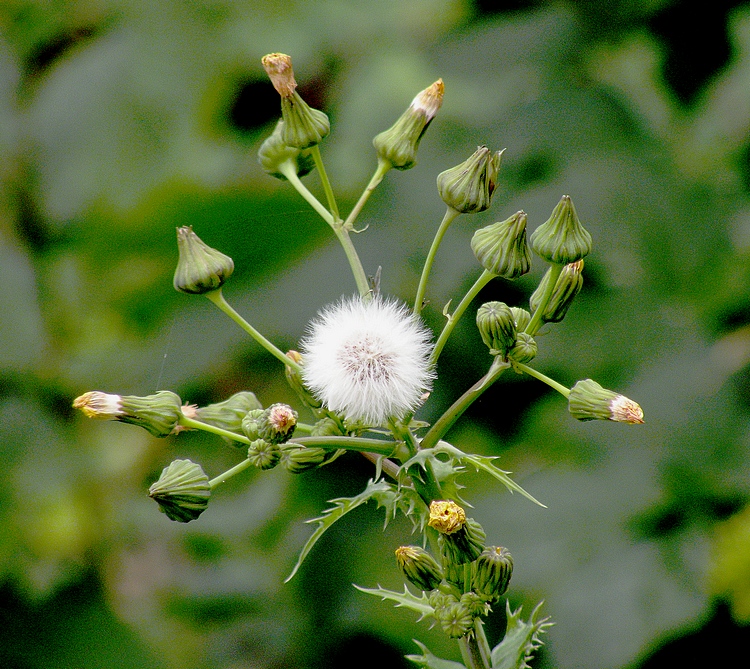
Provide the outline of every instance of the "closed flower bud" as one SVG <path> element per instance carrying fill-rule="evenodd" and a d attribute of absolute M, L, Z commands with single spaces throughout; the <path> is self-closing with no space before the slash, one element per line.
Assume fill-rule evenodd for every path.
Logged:
<path fill-rule="evenodd" d="M 480 229 L 475 232 L 471 241 L 471 248 L 483 268 L 495 275 L 508 279 L 515 279 L 529 271 L 531 264 L 531 254 L 527 245 L 526 232 L 527 216 L 523 211 L 519 211 L 508 219 Z"/>
<path fill-rule="evenodd" d="M 460 565 L 474 561 L 483 550 L 486 537 L 484 530 L 478 522 L 471 518 L 467 518 L 461 529 L 450 534 L 443 534 L 438 538 L 442 553 L 444 570 L 448 573 L 447 565 Z"/>
<path fill-rule="evenodd" d="M 283 130 L 284 124 L 283 120 L 279 120 L 273 132 L 262 144 L 258 152 L 258 159 L 263 170 L 273 177 L 283 180 L 287 178 L 280 170 L 281 165 L 289 163 L 297 176 L 302 177 L 311 172 L 315 166 L 314 159 L 310 153 L 287 145 L 283 142 Z"/>
<path fill-rule="evenodd" d="M 285 373 L 287 381 L 290 386 L 304 403 L 313 410 L 318 409 L 322 407 L 322 402 L 313 395 L 305 385 L 301 374 L 297 369 L 290 366 L 285 366 Z M 303 356 L 298 351 L 290 350 L 285 355 L 300 366 L 304 364 Z"/>
<path fill-rule="evenodd" d="M 414 585 L 422 591 L 430 591 L 436 589 L 442 581 L 442 570 L 434 558 L 425 550 L 416 546 L 401 546 L 395 552 L 398 565 L 406 578 Z"/>
<path fill-rule="evenodd" d="M 143 397 L 133 396 L 120 396 L 96 391 L 88 392 L 74 400 L 73 407 L 80 410 L 88 417 L 109 420 L 115 420 L 140 426 L 156 437 L 166 437 L 174 432 L 181 414 L 181 400 L 176 394 L 169 391 L 161 391 L 153 395 Z"/>
<path fill-rule="evenodd" d="M 592 243 L 592 237 L 581 224 L 572 201 L 568 195 L 564 195 L 554 209 L 550 218 L 542 225 L 533 232 L 530 238 L 530 244 L 533 251 L 547 262 L 566 265 L 578 261 L 584 257 L 591 251 Z"/>
<path fill-rule="evenodd" d="M 262 470 L 266 470 L 271 469 L 276 466 L 281 458 L 281 450 L 278 444 L 273 444 L 268 442 L 263 439 L 256 439 L 250 445 L 248 449 L 248 458 L 253 465 Z"/>
<path fill-rule="evenodd" d="M 284 123 L 281 136 L 284 144 L 297 149 L 307 149 L 319 143 L 330 131 L 330 125 L 327 115 L 321 111 L 311 108 L 306 104 L 295 90 L 297 85 L 294 76 L 291 59 L 287 54 L 274 53 L 262 57 L 262 64 L 275 88 L 281 97 L 282 119 Z"/>
<path fill-rule="evenodd" d="M 267 408 L 257 420 L 258 426 L 258 434 L 260 438 L 275 444 L 283 443 L 291 437 L 297 425 L 297 412 L 293 410 L 290 406 L 280 403 L 276 403 Z"/>
<path fill-rule="evenodd" d="M 177 238 L 179 257 L 173 280 L 173 284 L 176 290 L 191 294 L 203 294 L 220 288 L 233 272 L 234 266 L 232 259 L 219 251 L 208 246 L 194 233 L 191 226 L 177 227 Z"/>
<path fill-rule="evenodd" d="M 473 618 L 467 607 L 462 603 L 457 601 L 441 608 L 435 610 L 435 616 L 444 632 L 450 637 L 457 639 L 465 636 L 473 630 Z"/>
<path fill-rule="evenodd" d="M 487 615 L 491 610 L 488 602 L 475 592 L 470 591 L 462 594 L 459 602 L 466 608 L 470 615 L 474 618 Z"/>
<path fill-rule="evenodd" d="M 513 560 L 511 555 L 504 547 L 485 547 L 473 565 L 472 586 L 474 591 L 488 601 L 497 601 L 506 591 L 513 571 Z"/>
<path fill-rule="evenodd" d="M 508 353 L 508 358 L 519 363 L 526 363 L 531 361 L 537 354 L 537 345 L 533 337 L 527 333 L 523 332 L 519 332 L 513 346 Z"/>
<path fill-rule="evenodd" d="M 531 314 L 526 310 L 522 308 L 518 307 L 511 307 L 511 311 L 513 315 L 515 326 L 516 324 L 516 329 L 519 333 L 525 330 L 531 319 Z"/>
<path fill-rule="evenodd" d="M 249 391 L 240 391 L 224 401 L 195 409 L 195 420 L 238 434 L 243 434 L 242 422 L 247 414 L 251 411 L 262 410 L 262 406 L 255 394 Z M 243 447 L 242 443 L 229 439 L 225 439 L 234 446 Z"/>
<path fill-rule="evenodd" d="M 314 447 L 306 447 L 293 444 L 281 444 L 281 465 L 291 473 L 298 474 L 316 468 L 329 461 L 341 451 Z"/>
<path fill-rule="evenodd" d="M 211 491 L 208 478 L 199 465 L 189 460 L 176 460 L 163 470 L 160 478 L 149 487 L 149 496 L 159 504 L 160 509 L 172 520 L 186 523 L 197 518 L 207 508 Z"/>
<path fill-rule="evenodd" d="M 569 397 L 569 410 L 572 416 L 580 421 L 595 420 L 607 420 L 635 424 L 640 424 L 644 423 L 642 409 L 637 403 L 622 395 L 606 389 L 596 382 L 590 379 L 584 379 L 576 383 L 571 389 Z"/>
<path fill-rule="evenodd" d="M 264 409 L 253 409 L 246 413 L 241 423 L 241 429 L 245 436 L 252 441 L 259 438 L 259 420 L 264 413 Z"/>
<path fill-rule="evenodd" d="M 444 93 L 444 86 L 441 78 L 429 87 L 418 94 L 407 109 L 391 128 L 377 135 L 372 141 L 380 160 L 388 163 L 391 167 L 401 170 L 411 169 L 416 163 L 416 155 L 420 140 L 430 123 L 441 107 Z"/>
<path fill-rule="evenodd" d="M 502 151 L 492 153 L 486 146 L 480 146 L 469 159 L 457 166 L 445 171 L 438 175 L 437 180 L 438 191 L 442 200 L 450 207 L 460 213 L 476 213 L 486 210 L 490 206 L 492 197 L 497 181 L 497 175 L 501 161 Z"/>
<path fill-rule="evenodd" d="M 516 341 L 516 327 L 513 312 L 505 303 L 494 301 L 481 305 L 477 312 L 476 322 L 483 341 L 490 350 L 490 354 L 505 358 Z"/>
<path fill-rule="evenodd" d="M 310 432 L 311 436 L 340 436 L 344 435 L 344 431 L 341 428 L 340 424 L 331 418 L 326 417 L 317 421 Z"/>
<path fill-rule="evenodd" d="M 567 312 L 583 285 L 582 271 L 584 264 L 583 260 L 579 260 L 564 267 L 560 273 L 551 296 L 544 310 L 541 320 L 545 323 L 562 321 Z M 530 306 L 532 311 L 536 311 L 549 283 L 552 269 L 550 268 L 546 273 L 539 285 L 530 298 Z"/>

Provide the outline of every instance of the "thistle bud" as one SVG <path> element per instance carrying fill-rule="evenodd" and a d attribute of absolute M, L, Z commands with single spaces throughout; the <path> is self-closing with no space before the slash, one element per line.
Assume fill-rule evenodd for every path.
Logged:
<path fill-rule="evenodd" d="M 306 104 L 295 90 L 297 85 L 295 80 L 290 57 L 284 54 L 274 53 L 262 57 L 262 64 L 275 88 L 281 97 L 282 119 L 284 123 L 281 136 L 284 144 L 297 149 L 307 149 L 317 144 L 330 133 L 330 126 L 328 118 L 324 112 L 311 108 Z"/>
<path fill-rule="evenodd" d="M 444 93 L 444 86 L 441 78 L 418 94 L 407 109 L 391 128 L 377 135 L 372 141 L 380 160 L 399 170 L 406 170 L 412 168 L 416 163 L 416 155 L 419 143 L 427 128 L 441 107 Z"/>
<path fill-rule="evenodd" d="M 149 496 L 159 504 L 160 509 L 172 520 L 186 523 L 197 518 L 207 507 L 211 492 L 208 477 L 199 465 L 189 460 L 176 460 L 163 470 L 160 478 L 149 487 Z"/>
<path fill-rule="evenodd" d="M 258 430 L 258 435 L 260 438 L 275 444 L 280 444 L 290 439 L 296 427 L 298 414 L 288 405 L 281 403 L 276 403 L 267 408 L 257 420 Z"/>
<path fill-rule="evenodd" d="M 318 467 L 332 459 L 340 451 L 313 447 L 306 447 L 298 445 L 286 444 L 281 444 L 281 463 L 290 473 L 299 474 Z"/>
<path fill-rule="evenodd" d="M 517 332 L 523 332 L 527 326 L 531 320 L 531 314 L 526 310 L 522 308 L 518 307 L 511 307 L 511 311 L 513 315 L 514 323 L 515 323 Z"/>
<path fill-rule="evenodd" d="M 475 592 L 469 591 L 461 595 L 460 604 L 466 608 L 470 615 L 474 618 L 487 615 L 491 609 L 489 603 L 481 596 Z"/>
<path fill-rule="evenodd" d="M 497 601 L 506 591 L 513 571 L 513 560 L 511 555 L 504 547 L 485 547 L 472 567 L 472 587 L 474 591 L 488 601 Z"/>
<path fill-rule="evenodd" d="M 268 442 L 263 439 L 257 439 L 252 441 L 248 449 L 248 458 L 253 465 L 262 470 L 266 470 L 271 469 L 276 466 L 281 458 L 281 450 L 278 444 L 273 444 Z"/>
<path fill-rule="evenodd" d="M 176 394 L 169 391 L 161 391 L 153 395 L 143 397 L 133 396 L 120 396 L 96 391 L 92 391 L 76 398 L 73 403 L 73 407 L 82 411 L 87 417 L 108 420 L 114 420 L 139 426 L 145 429 L 156 437 L 165 437 L 173 433 L 182 414 L 181 409 L 181 400 Z"/>
<path fill-rule="evenodd" d="M 310 153 L 287 145 L 283 142 L 283 132 L 284 122 L 280 118 L 273 132 L 262 144 L 258 152 L 258 161 L 265 172 L 274 177 L 283 180 L 288 179 L 280 170 L 280 166 L 285 163 L 289 163 L 298 177 L 303 177 L 312 171 L 315 166 L 314 159 Z"/>
<path fill-rule="evenodd" d="M 622 395 L 606 389 L 591 379 L 584 379 L 576 383 L 571 389 L 569 397 L 569 410 L 572 416 L 580 421 L 597 420 L 607 420 L 635 424 L 640 424 L 644 423 L 642 409 L 637 403 Z"/>
<path fill-rule="evenodd" d="M 191 226 L 177 227 L 177 238 L 179 257 L 173 280 L 173 284 L 176 290 L 191 294 L 203 294 L 220 288 L 233 272 L 234 266 L 232 259 L 219 251 L 208 246 L 194 233 Z"/>
<path fill-rule="evenodd" d="M 447 604 L 435 610 L 434 614 L 444 632 L 450 637 L 457 639 L 465 636 L 471 632 L 473 628 L 473 618 L 467 607 L 459 601 L 455 601 Z"/>
<path fill-rule="evenodd" d="M 406 578 L 414 585 L 422 591 L 430 591 L 436 589 L 442 580 L 442 571 L 439 565 L 427 551 L 417 546 L 401 546 L 395 552 L 398 565 Z"/>
<path fill-rule="evenodd" d="M 475 232 L 471 241 L 471 247 L 474 254 L 484 269 L 495 275 L 508 279 L 515 279 L 529 271 L 531 264 L 531 254 L 528 248 L 526 237 L 526 229 L 527 217 L 523 211 L 519 211 L 508 219 L 480 229 Z"/>
<path fill-rule="evenodd" d="M 449 534 L 442 534 L 439 538 L 439 544 L 441 548 L 444 569 L 448 576 L 449 565 L 462 565 L 473 561 L 479 556 L 483 549 L 486 536 L 484 531 L 480 524 L 471 518 L 467 518 L 464 524 L 459 530 Z"/>
<path fill-rule="evenodd" d="M 253 409 L 246 413 L 241 422 L 241 430 L 248 439 L 252 441 L 259 438 L 259 420 L 264 413 L 264 409 Z"/>
<path fill-rule="evenodd" d="M 313 426 L 310 433 L 311 436 L 343 436 L 345 433 L 338 422 L 329 417 L 318 420 Z"/>
<path fill-rule="evenodd" d="M 562 321 L 576 296 L 580 291 L 583 285 L 582 271 L 584 264 L 583 259 L 564 266 L 560 273 L 551 296 L 544 310 L 541 321 L 545 323 Z M 536 311 L 549 283 L 552 269 L 549 268 L 539 285 L 530 298 L 530 306 L 532 311 Z"/>
<path fill-rule="evenodd" d="M 483 341 L 488 346 L 491 355 L 499 355 L 503 358 L 507 357 L 508 352 L 513 346 L 516 340 L 516 327 L 512 310 L 504 303 L 494 301 L 482 304 L 477 312 L 476 322 Z"/>
<path fill-rule="evenodd" d="M 537 354 L 537 345 L 533 337 L 527 333 L 518 331 L 515 343 L 508 353 L 508 359 L 521 363 L 526 363 L 531 361 Z"/>
<path fill-rule="evenodd" d="M 251 411 L 262 410 L 262 406 L 255 394 L 249 391 L 243 391 L 236 393 L 226 400 L 195 409 L 195 419 L 204 423 L 238 434 L 243 434 L 242 422 L 247 414 Z M 244 446 L 241 443 L 230 439 L 225 440 L 238 447 Z"/>
<path fill-rule="evenodd" d="M 437 180 L 438 191 L 442 200 L 450 207 L 460 213 L 476 213 L 488 209 L 497 183 L 497 175 L 501 161 L 502 151 L 492 153 L 486 146 L 480 146 L 469 159 L 457 166 L 445 171 L 438 175 Z"/>
<path fill-rule="evenodd" d="M 290 386 L 304 403 L 313 410 L 322 408 L 322 402 L 313 395 L 304 384 L 301 373 L 297 369 L 290 366 L 285 366 L 285 373 L 287 381 Z M 285 354 L 288 358 L 299 365 L 304 365 L 303 357 L 298 351 L 290 350 Z"/>
<path fill-rule="evenodd" d="M 568 195 L 564 195 L 554 209 L 550 218 L 533 232 L 529 240 L 531 247 L 535 253 L 548 262 L 556 264 L 570 264 L 583 258 L 591 251 L 592 243 L 591 236 L 581 223 L 571 199 Z"/>

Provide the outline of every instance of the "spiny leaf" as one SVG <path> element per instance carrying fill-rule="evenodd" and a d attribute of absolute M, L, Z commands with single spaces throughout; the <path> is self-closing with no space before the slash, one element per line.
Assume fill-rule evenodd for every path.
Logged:
<path fill-rule="evenodd" d="M 485 471 L 505 485 L 511 492 L 518 492 L 533 502 L 544 508 L 548 508 L 536 499 L 508 476 L 509 472 L 497 468 L 492 462 L 497 456 L 482 456 L 471 454 L 464 454 L 462 460 L 471 464 L 477 469 Z"/>
<path fill-rule="evenodd" d="M 396 602 L 395 606 L 408 608 L 420 614 L 418 622 L 425 618 L 434 614 L 434 609 L 429 603 L 429 598 L 427 594 L 423 592 L 420 598 L 412 593 L 404 585 L 404 592 L 402 593 L 385 589 L 380 586 L 376 588 L 363 588 L 355 584 L 354 587 L 365 593 L 377 596 L 384 600 L 390 600 Z"/>
<path fill-rule="evenodd" d="M 419 646 L 424 655 L 407 655 L 405 658 L 426 669 L 466 669 L 465 665 L 457 662 L 442 659 L 437 657 L 430 652 L 425 645 L 415 640 L 413 641 Z"/>
<path fill-rule="evenodd" d="M 507 623 L 505 638 L 491 652 L 492 669 L 525 669 L 529 667 L 528 663 L 533 657 L 533 652 L 543 644 L 539 637 L 552 624 L 547 616 L 540 620 L 535 620 L 543 602 L 540 602 L 534 609 L 527 623 L 520 618 L 521 607 L 512 613 L 509 605 L 506 601 Z"/>

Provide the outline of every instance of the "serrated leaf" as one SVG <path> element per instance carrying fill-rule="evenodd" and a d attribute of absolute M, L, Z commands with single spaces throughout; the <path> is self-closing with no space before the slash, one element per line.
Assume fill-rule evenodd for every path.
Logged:
<path fill-rule="evenodd" d="M 415 503 L 413 496 L 409 494 L 407 489 L 398 489 L 393 485 L 383 480 L 376 481 L 370 480 L 363 492 L 356 496 L 348 498 L 338 498 L 330 501 L 334 506 L 324 511 L 322 516 L 306 521 L 310 523 L 318 523 L 318 526 L 305 544 L 292 571 L 284 582 L 289 582 L 294 576 L 304 560 L 315 544 L 330 527 L 348 513 L 370 500 L 376 500 L 378 507 L 384 506 L 386 510 L 385 525 L 400 507 L 407 516 L 412 511 Z"/>
<path fill-rule="evenodd" d="M 403 593 L 385 589 L 380 586 L 376 588 L 364 588 L 356 585 L 353 586 L 362 592 L 376 596 L 384 600 L 388 600 L 396 602 L 395 606 L 408 608 L 414 611 L 420 615 L 418 622 L 429 616 L 434 615 L 434 609 L 429 603 L 429 598 L 427 594 L 423 592 L 420 598 L 411 593 L 405 585 Z"/>
<path fill-rule="evenodd" d="M 426 646 L 418 641 L 413 641 L 419 646 L 424 655 L 407 655 L 406 659 L 410 660 L 418 665 L 427 669 L 466 669 L 465 665 L 458 662 L 438 658 L 429 651 Z"/>
<path fill-rule="evenodd" d="M 529 493 L 509 477 L 509 472 L 497 468 L 492 462 L 497 456 L 482 456 L 471 454 L 463 454 L 463 461 L 471 464 L 478 470 L 482 470 L 488 473 L 506 486 L 510 492 L 518 492 L 534 503 L 544 508 L 548 507 L 537 500 Z"/>
<path fill-rule="evenodd" d="M 552 624 L 547 616 L 540 620 L 536 619 L 543 602 L 539 603 L 533 610 L 528 622 L 522 621 L 521 616 L 522 606 L 512 613 L 509 605 L 506 601 L 507 622 L 506 633 L 502 641 L 491 651 L 492 669 L 525 669 L 529 667 L 528 663 L 533 657 L 533 652 L 543 644 L 539 637 Z"/>

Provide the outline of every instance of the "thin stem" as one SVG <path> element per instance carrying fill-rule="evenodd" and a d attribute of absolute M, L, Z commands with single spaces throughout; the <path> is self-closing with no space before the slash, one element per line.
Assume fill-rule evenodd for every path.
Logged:
<path fill-rule="evenodd" d="M 338 209 L 333 191 L 325 169 L 320 150 L 318 145 L 314 145 L 310 150 L 312 155 L 320 177 L 327 200 L 329 209 L 335 220 L 340 218 Z"/>
<path fill-rule="evenodd" d="M 343 225 L 346 230 L 353 230 L 354 224 L 356 219 L 371 195 L 382 180 L 387 172 L 391 169 L 391 164 L 386 161 L 379 160 L 378 165 L 366 188 L 362 193 L 359 199 L 347 217 Z"/>
<path fill-rule="evenodd" d="M 209 485 L 212 490 L 229 479 L 230 478 L 252 466 L 251 460 L 246 459 L 213 479 L 209 480 Z"/>
<path fill-rule="evenodd" d="M 447 321 L 436 343 L 430 358 L 431 363 L 434 365 L 439 357 L 448 339 L 459 320 L 472 301 L 481 290 L 485 286 L 496 276 L 485 269 L 451 315 L 448 316 Z"/>
<path fill-rule="evenodd" d="M 510 367 L 510 363 L 503 361 L 497 356 L 486 375 L 478 381 L 459 398 L 453 404 L 433 425 L 421 441 L 421 448 L 433 448 L 458 419 L 481 394 L 494 383 L 503 371 Z"/>
<path fill-rule="evenodd" d="M 442 491 L 435 475 L 431 462 L 427 460 L 423 469 L 418 465 L 413 465 L 407 472 L 412 480 L 415 489 L 428 507 L 433 500 L 438 500 L 443 499 Z M 407 448 L 410 456 L 414 456 L 420 449 L 420 444 L 415 436 L 409 428 L 405 425 L 392 422 L 390 426 L 395 438 L 403 441 Z"/>
<path fill-rule="evenodd" d="M 359 257 L 354 247 L 348 231 L 343 226 L 343 222 L 339 220 L 332 224 L 332 228 L 343 248 L 349 262 L 360 296 L 364 297 L 370 294 L 370 286 Z"/>
<path fill-rule="evenodd" d="M 566 387 L 535 369 L 525 364 L 517 362 L 512 363 L 515 368 L 543 382 L 561 394 L 567 399 L 570 395 L 570 389 Z"/>
<path fill-rule="evenodd" d="M 434 238 L 423 267 L 417 292 L 414 305 L 414 313 L 418 315 L 422 311 L 426 288 L 428 279 L 434 259 L 443 237 L 453 220 L 461 213 L 451 207 L 448 207 L 442 221 Z"/>
<path fill-rule="evenodd" d="M 459 645 L 463 661 L 467 669 L 490 669 L 491 665 L 484 662 L 479 646 L 475 637 L 471 634 L 463 637 L 458 640 Z"/>
<path fill-rule="evenodd" d="M 292 161 L 287 161 L 279 165 L 279 170 L 300 194 L 327 223 L 333 227 L 334 219 L 332 215 L 306 187 L 299 178 L 296 172 L 296 168 Z"/>
<path fill-rule="evenodd" d="M 282 362 L 283 364 L 292 368 L 297 372 L 301 372 L 301 366 L 293 360 L 287 356 L 254 328 L 230 306 L 224 297 L 221 288 L 207 293 L 204 295 L 215 304 L 220 309 L 225 313 L 269 352 Z"/>
<path fill-rule="evenodd" d="M 474 626 L 476 641 L 481 655 L 486 667 L 491 667 L 491 650 L 486 636 L 481 618 L 476 618 L 474 622 Z"/>
<path fill-rule="evenodd" d="M 380 440 L 361 437 L 337 436 L 311 436 L 305 437 L 294 438 L 286 443 L 295 444 L 307 447 L 316 447 L 334 450 L 339 449 L 373 453 L 380 455 L 390 456 L 396 448 L 397 444 L 391 441 Z"/>
<path fill-rule="evenodd" d="M 212 433 L 226 438 L 250 445 L 251 441 L 245 436 L 193 419 L 183 415 L 180 415 L 178 422 L 181 426 L 193 429 L 197 429 Z"/>
<path fill-rule="evenodd" d="M 563 269 L 564 265 L 560 264 L 552 264 L 550 268 L 550 275 L 549 280 L 538 306 L 534 312 L 531 320 L 524 331 L 533 337 L 542 325 L 542 317 L 552 296 L 558 279 Z"/>
<path fill-rule="evenodd" d="M 377 466 L 379 458 L 380 460 L 380 466 L 382 471 L 393 479 L 397 481 L 399 470 L 399 466 L 391 460 L 387 458 L 381 458 L 375 454 L 366 452 L 362 452 L 362 455 L 373 464 Z"/>

